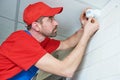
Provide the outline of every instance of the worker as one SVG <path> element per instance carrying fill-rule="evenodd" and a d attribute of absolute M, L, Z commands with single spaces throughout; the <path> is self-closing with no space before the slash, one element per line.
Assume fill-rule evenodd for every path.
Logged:
<path fill-rule="evenodd" d="M 53 74 L 65 77 L 72 77 L 74 74 L 77 68 L 81 62 L 87 46 L 91 38 L 94 34 L 99 28 L 99 24 L 96 19 L 89 17 L 91 18 L 85 18 L 85 14 L 81 14 L 81 19 L 83 23 L 82 27 L 72 35 L 66 39 L 64 40 L 59 40 L 51 38 L 54 37 L 57 35 L 57 31 L 58 23 L 55 19 L 55 15 L 56 15 L 62 12 L 63 8 L 64 7 L 51 7 L 45 3 L 43 2 L 37 2 L 27 6 L 24 10 L 23 15 L 23 19 L 27 26 L 25 27 L 28 29 L 24 30 L 19 30 L 14 32 L 1 44 L 0 49 L 0 80 L 32 80 L 38 70 L 42 70 L 50 73 Z M 71 48 L 75 48 L 69 53 L 69 55 L 62 60 L 59 60 L 52 56 L 52 53 L 59 50 L 66 50 Z M 94 20 L 94 23 L 91 21 Z"/>

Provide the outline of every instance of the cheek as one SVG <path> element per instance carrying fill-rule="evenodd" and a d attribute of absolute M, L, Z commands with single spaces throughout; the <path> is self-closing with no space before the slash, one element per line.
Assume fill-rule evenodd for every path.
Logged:
<path fill-rule="evenodd" d="M 51 33 L 52 31 L 51 27 L 49 26 L 44 26 L 44 29 L 43 27 L 42 32 L 47 33 Z"/>
<path fill-rule="evenodd" d="M 49 33 L 53 31 L 56 27 L 57 26 L 55 26 L 51 23 L 47 23 L 46 21 L 46 24 L 43 24 L 43 29 L 44 31 Z"/>
<path fill-rule="evenodd" d="M 45 25 L 45 29 L 48 31 L 52 31 L 54 29 L 54 25 L 53 27 L 51 24 L 46 26 Z"/>

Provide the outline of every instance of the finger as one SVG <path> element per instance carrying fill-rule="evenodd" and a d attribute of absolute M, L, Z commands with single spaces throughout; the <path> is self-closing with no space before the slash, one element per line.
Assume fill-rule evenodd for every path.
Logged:
<path fill-rule="evenodd" d="M 91 17 L 90 17 L 89 16 L 88 20 L 90 23 L 93 18 Z"/>
<path fill-rule="evenodd" d="M 90 21 L 88 22 L 95 23 L 96 21 L 96 19 L 92 17 L 91 16 L 88 20 Z"/>

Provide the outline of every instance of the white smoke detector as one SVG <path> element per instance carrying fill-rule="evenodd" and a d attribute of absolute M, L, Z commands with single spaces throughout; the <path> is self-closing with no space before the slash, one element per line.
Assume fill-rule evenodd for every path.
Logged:
<path fill-rule="evenodd" d="M 87 9 L 86 14 L 86 16 L 87 18 L 92 17 L 97 18 L 101 15 L 101 11 L 98 9 Z"/>

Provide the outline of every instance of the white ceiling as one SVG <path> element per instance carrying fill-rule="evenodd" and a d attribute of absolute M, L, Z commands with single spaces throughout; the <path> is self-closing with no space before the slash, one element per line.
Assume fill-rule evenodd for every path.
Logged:
<path fill-rule="evenodd" d="M 82 2 L 86 4 L 88 4 L 99 9 L 101 9 L 111 0 L 75 0 L 81 3 Z"/>

